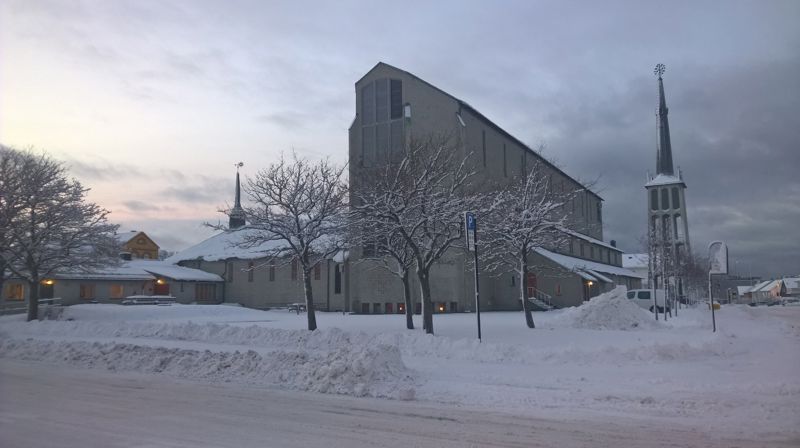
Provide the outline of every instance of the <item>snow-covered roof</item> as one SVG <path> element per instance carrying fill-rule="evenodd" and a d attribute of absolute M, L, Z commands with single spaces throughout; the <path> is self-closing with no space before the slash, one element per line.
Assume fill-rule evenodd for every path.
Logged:
<path fill-rule="evenodd" d="M 768 291 L 774 288 L 779 285 L 782 280 L 768 280 L 757 284 L 752 288 L 751 292 L 764 291 Z"/>
<path fill-rule="evenodd" d="M 737 286 L 737 292 L 738 296 L 742 296 L 750 292 L 751 290 L 751 286 Z"/>
<path fill-rule="evenodd" d="M 795 277 L 791 278 L 784 278 L 783 281 L 787 289 L 800 289 L 800 277 Z"/>
<path fill-rule="evenodd" d="M 657 186 L 666 185 L 677 184 L 681 184 L 685 185 L 683 180 L 678 176 L 662 174 L 658 174 L 658 175 L 645 184 L 645 187 Z"/>
<path fill-rule="evenodd" d="M 622 250 L 610 244 L 603 241 L 586 235 L 565 227 L 561 226 L 558 229 L 570 235 L 584 240 L 591 243 L 619 252 L 623 252 Z"/>
<path fill-rule="evenodd" d="M 759 283 L 758 283 L 752 287 L 750 291 L 752 292 L 756 292 L 760 290 L 773 281 L 771 280 L 767 280 Z"/>
<path fill-rule="evenodd" d="M 218 275 L 200 270 L 178 266 L 164 261 L 152 260 L 134 260 L 123 262 L 116 266 L 111 266 L 94 270 L 90 272 L 62 272 L 55 275 L 56 279 L 101 280 L 134 280 L 149 281 L 162 277 L 178 281 L 220 282 L 224 280 Z"/>
<path fill-rule="evenodd" d="M 638 253 L 634 254 L 623 254 L 622 259 L 622 267 L 633 269 L 634 268 L 647 268 L 649 264 L 649 258 L 648 254 L 644 253 Z"/>
<path fill-rule="evenodd" d="M 194 260 L 215 261 L 235 258 L 240 259 L 254 259 L 266 257 L 270 252 L 285 246 L 283 241 L 272 241 L 249 247 L 241 246 L 249 235 L 260 231 L 247 227 L 221 232 L 195 245 L 177 253 L 164 261 L 171 263 Z"/>
<path fill-rule="evenodd" d="M 576 273 L 587 279 L 611 282 L 612 281 L 601 274 L 608 274 L 636 278 L 641 278 L 640 275 L 626 268 L 601 263 L 577 258 L 552 252 L 538 247 L 535 252 L 571 271 Z M 592 277 L 588 279 L 586 275 Z"/>

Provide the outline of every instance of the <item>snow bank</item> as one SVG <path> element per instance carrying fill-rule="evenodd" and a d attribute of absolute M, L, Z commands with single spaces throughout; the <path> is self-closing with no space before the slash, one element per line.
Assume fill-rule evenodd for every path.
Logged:
<path fill-rule="evenodd" d="M 403 364 L 399 349 L 387 345 L 343 347 L 323 354 L 305 351 L 277 350 L 263 354 L 254 350 L 217 352 L 119 343 L 107 343 L 78 341 L 62 342 L 30 339 L 24 340 L 0 340 L 0 358 L 6 358 L 68 364 L 76 367 L 164 374 L 185 378 L 213 381 L 236 381 L 271 385 L 297 390 L 348 395 L 382 397 L 409 400 L 414 398 L 415 377 Z"/>
<path fill-rule="evenodd" d="M 549 326 L 565 326 L 574 328 L 598 330 L 630 330 L 653 329 L 661 326 L 660 321 L 655 321 L 652 314 L 629 300 L 626 296 L 627 289 L 623 286 L 618 286 L 613 290 L 594 297 L 587 302 L 577 307 L 573 307 L 563 310 L 560 315 L 550 321 Z"/>

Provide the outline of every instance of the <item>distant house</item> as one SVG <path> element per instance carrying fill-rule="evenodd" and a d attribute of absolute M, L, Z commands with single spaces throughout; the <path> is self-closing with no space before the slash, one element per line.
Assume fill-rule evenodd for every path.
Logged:
<path fill-rule="evenodd" d="M 147 235 L 142 231 L 131 230 L 133 231 L 119 233 L 115 235 L 122 247 L 123 253 L 128 253 L 132 259 L 145 259 L 158 260 L 159 246 Z"/>
<path fill-rule="evenodd" d="M 623 254 L 622 259 L 622 267 L 626 268 L 634 272 L 641 280 L 641 286 L 644 288 L 649 288 L 649 258 L 647 253 L 630 253 L 628 254 Z"/>
<path fill-rule="evenodd" d="M 112 266 L 88 272 L 62 272 L 42 281 L 40 289 L 41 299 L 60 298 L 63 305 L 96 302 L 118 303 L 130 296 L 170 296 L 180 303 L 218 303 L 222 301 L 221 286 L 224 280 L 218 275 L 200 270 L 187 268 L 155 260 L 133 260 L 121 262 L 118 266 Z M 28 284 L 17 279 L 11 279 L 6 282 L 1 303 L 24 302 L 27 297 Z"/>
<path fill-rule="evenodd" d="M 262 244 L 242 247 L 243 242 L 250 233 L 258 231 L 245 226 L 219 233 L 166 259 L 165 262 L 178 264 L 183 267 L 206 271 L 224 279 L 218 297 L 222 301 L 241 304 L 248 307 L 261 309 L 279 307 L 305 301 L 302 268 L 296 259 L 290 256 L 274 258 L 271 254 L 275 248 L 283 246 L 282 242 L 267 242 Z M 346 261 L 341 254 L 315 265 L 311 280 L 314 294 L 315 308 L 319 310 L 340 311 L 345 310 L 346 274 Z"/>
<path fill-rule="evenodd" d="M 783 284 L 781 290 L 781 296 L 788 297 L 800 297 L 800 277 L 783 278 L 782 280 Z"/>
<path fill-rule="evenodd" d="M 749 293 L 751 300 L 756 302 L 765 301 L 772 301 L 781 296 L 782 280 L 778 279 L 779 280 L 769 280 L 761 282 L 752 287 Z"/>

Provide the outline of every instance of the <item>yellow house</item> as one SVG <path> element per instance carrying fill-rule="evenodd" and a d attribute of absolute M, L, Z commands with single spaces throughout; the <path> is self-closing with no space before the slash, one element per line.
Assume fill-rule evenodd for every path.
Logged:
<path fill-rule="evenodd" d="M 154 241 L 143 232 L 134 230 L 134 231 L 120 233 L 116 235 L 122 246 L 122 251 L 130 253 L 132 258 L 137 259 L 149 259 L 156 260 L 158 259 L 159 247 Z"/>

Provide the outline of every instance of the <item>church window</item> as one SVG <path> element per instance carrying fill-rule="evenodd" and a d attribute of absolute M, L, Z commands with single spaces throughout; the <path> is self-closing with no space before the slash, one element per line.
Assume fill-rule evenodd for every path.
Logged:
<path fill-rule="evenodd" d="M 487 165 L 486 143 L 486 131 L 482 129 L 482 156 L 483 166 L 486 167 Z"/>
<path fill-rule="evenodd" d="M 291 263 L 291 279 L 293 280 L 297 280 L 298 276 L 298 266 L 297 259 L 293 259 Z"/>
<path fill-rule="evenodd" d="M 269 281 L 275 281 L 275 265 L 274 261 L 271 261 L 269 267 Z"/>
<path fill-rule="evenodd" d="M 677 187 L 673 187 L 672 190 L 672 206 L 675 210 L 676 209 L 680 208 L 679 191 Z"/>
<path fill-rule="evenodd" d="M 254 278 L 254 264 L 252 261 L 248 263 L 248 282 L 253 282 Z"/>
<path fill-rule="evenodd" d="M 321 267 L 320 263 L 316 263 L 314 267 L 314 279 L 316 280 L 320 280 L 321 276 Z"/>
<path fill-rule="evenodd" d="M 341 294 L 342 286 L 342 280 L 341 269 L 339 264 L 335 264 L 334 277 L 334 294 Z"/>
<path fill-rule="evenodd" d="M 602 204 L 599 200 L 596 204 L 597 218 L 597 222 L 600 223 L 602 222 Z"/>
<path fill-rule="evenodd" d="M 667 210 L 670 208 L 669 201 L 669 192 L 667 188 L 662 188 L 661 191 L 661 206 L 662 210 Z"/>
<path fill-rule="evenodd" d="M 226 263 L 226 278 L 229 283 L 233 282 L 233 269 L 234 267 L 233 262 L 230 262 Z"/>
<path fill-rule="evenodd" d="M 651 188 L 650 193 L 651 210 L 658 210 L 658 192 L 656 189 L 652 189 Z"/>
<path fill-rule="evenodd" d="M 362 125 L 372 125 L 375 121 L 375 105 L 374 84 L 370 83 L 362 88 L 362 120 L 361 118 Z"/>
<path fill-rule="evenodd" d="M 390 120 L 398 119 L 402 118 L 402 84 L 401 80 L 392 79 L 390 82 Z"/>
<path fill-rule="evenodd" d="M 383 78 L 375 81 L 375 98 L 376 122 L 381 123 L 388 121 L 388 79 Z"/>
<path fill-rule="evenodd" d="M 506 178 L 507 176 L 507 152 L 506 145 L 504 142 L 503 147 L 503 173 Z"/>

